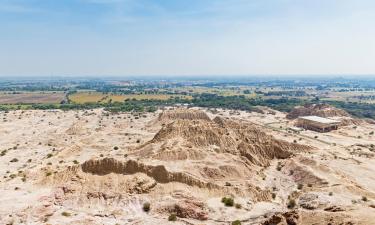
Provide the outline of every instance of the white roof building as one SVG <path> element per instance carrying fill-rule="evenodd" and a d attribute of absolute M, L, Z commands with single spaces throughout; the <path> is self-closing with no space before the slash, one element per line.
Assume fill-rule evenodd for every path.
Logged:
<path fill-rule="evenodd" d="M 304 117 L 299 117 L 296 125 L 305 129 L 311 130 L 319 132 L 328 132 L 333 130 L 337 130 L 340 123 L 340 121 L 335 120 L 321 117 L 317 116 L 302 116 Z"/>

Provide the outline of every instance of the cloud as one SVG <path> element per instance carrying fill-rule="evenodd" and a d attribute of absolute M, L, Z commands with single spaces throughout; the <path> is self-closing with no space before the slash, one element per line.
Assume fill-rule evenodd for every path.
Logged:
<path fill-rule="evenodd" d="M 41 10 L 41 9 L 29 6 L 25 4 L 12 2 L 4 1 L 2 1 L 0 0 L 0 12 L 7 13 L 31 13 L 40 12 Z"/>

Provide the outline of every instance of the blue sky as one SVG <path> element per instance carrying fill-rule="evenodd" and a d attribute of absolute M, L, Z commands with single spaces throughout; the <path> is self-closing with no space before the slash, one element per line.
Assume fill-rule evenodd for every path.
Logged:
<path fill-rule="evenodd" d="M 93 75 L 109 76 L 136 75 L 201 75 L 304 74 L 375 74 L 375 1 L 370 0 L 170 0 L 0 0 L 0 75 L 68 75 L 72 76 Z"/>

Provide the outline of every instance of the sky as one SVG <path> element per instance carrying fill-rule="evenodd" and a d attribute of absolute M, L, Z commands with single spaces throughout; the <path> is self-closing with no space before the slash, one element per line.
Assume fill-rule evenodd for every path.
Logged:
<path fill-rule="evenodd" d="M 264 75 L 351 75 L 356 74 L 375 75 L 375 0 L 370 0 L 0 0 L 0 76 L 127 76 L 150 75 L 167 76 Z"/>

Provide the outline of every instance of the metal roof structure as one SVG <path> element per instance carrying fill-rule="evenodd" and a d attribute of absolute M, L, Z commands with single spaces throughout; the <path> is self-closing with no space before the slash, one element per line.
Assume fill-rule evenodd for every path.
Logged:
<path fill-rule="evenodd" d="M 316 122 L 324 124 L 336 124 L 341 122 L 339 121 L 330 119 L 317 116 L 306 116 L 302 117 L 299 117 L 299 118 L 307 120 L 314 122 Z"/>

